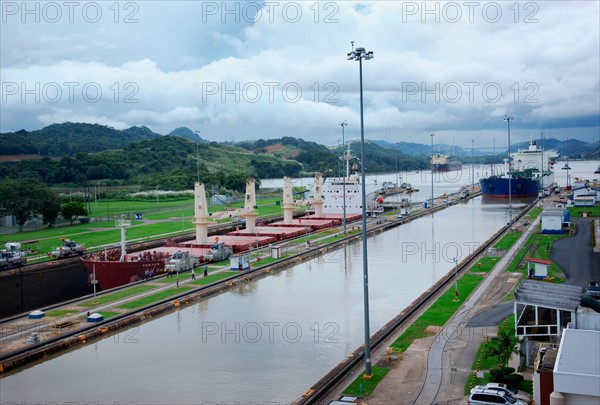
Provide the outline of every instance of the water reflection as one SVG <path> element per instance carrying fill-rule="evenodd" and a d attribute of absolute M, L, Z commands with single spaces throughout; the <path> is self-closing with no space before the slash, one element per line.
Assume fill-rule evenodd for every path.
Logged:
<path fill-rule="evenodd" d="M 288 402 L 294 400 L 363 342 L 363 323 L 362 250 L 360 242 L 239 287 L 231 291 L 160 317 L 129 330 L 1 378 L 2 401 L 50 402 L 147 403 L 256 402 Z M 379 329 L 454 266 L 453 257 L 463 258 L 506 222 L 506 206 L 483 206 L 480 198 L 412 222 L 368 239 L 371 332 Z"/>

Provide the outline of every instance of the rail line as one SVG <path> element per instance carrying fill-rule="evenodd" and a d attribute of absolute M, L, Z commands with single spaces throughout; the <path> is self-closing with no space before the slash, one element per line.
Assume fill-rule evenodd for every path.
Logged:
<path fill-rule="evenodd" d="M 454 281 L 454 269 L 448 273 L 433 286 L 410 304 L 398 315 L 373 335 L 370 340 L 372 351 L 380 349 L 381 345 L 402 328 L 406 326 L 411 318 L 421 310 L 430 304 L 443 291 Z M 337 366 L 308 390 L 308 391 L 294 403 L 300 405 L 319 404 L 333 394 L 340 384 L 351 373 L 358 369 L 364 359 L 364 349 L 360 347 L 350 354 L 346 360 Z M 513 222 L 503 227 L 461 262 L 456 272 L 461 274 L 472 265 L 473 260 L 503 237 L 513 224 L 522 218 L 536 205 L 534 201 L 513 218 Z M 427 371 L 425 375 L 424 382 L 427 375 Z"/>
<path fill-rule="evenodd" d="M 249 282 L 268 275 L 274 271 L 280 271 L 328 252 L 337 249 L 341 246 L 360 240 L 363 236 L 359 233 L 341 238 L 333 242 L 320 246 L 315 246 L 303 252 L 295 254 L 271 264 L 267 264 L 221 280 L 210 285 L 198 287 L 164 299 L 113 317 L 99 324 L 88 325 L 66 334 L 52 338 L 31 346 L 0 355 L 0 372 L 15 368 L 73 346 L 85 343 L 89 340 L 102 337 L 106 334 L 144 321 L 160 314 L 194 302 L 203 299 L 222 293 L 239 284 Z M 448 279 L 443 279 L 409 306 L 412 310 L 408 313 L 402 312 L 400 316 L 391 321 L 372 337 L 375 349 L 391 332 L 385 332 L 398 325 L 402 325 L 410 315 L 423 306 L 425 301 L 446 285 Z M 368 229 L 368 236 L 380 233 L 384 231 L 421 217 L 426 216 L 457 203 L 449 202 L 424 211 L 409 215 L 403 218 L 378 224 Z M 343 368 L 344 374 L 360 361 L 361 354 L 359 349 L 352 355 L 355 362 Z M 90 297 L 89 295 L 43 308 L 46 310 L 52 309 Z M 332 385 L 321 383 L 322 379 L 315 387 L 314 392 L 321 391 Z M 22 315 L 3 319 L 0 324 L 24 316 Z M 129 284 L 110 291 L 128 288 L 133 284 Z M 504 232 L 507 227 L 503 227 L 495 236 Z M 478 249 L 470 258 L 482 250 Z M 493 241 L 489 241 L 485 246 L 489 246 Z M 311 394 L 311 399 L 317 398 Z"/>

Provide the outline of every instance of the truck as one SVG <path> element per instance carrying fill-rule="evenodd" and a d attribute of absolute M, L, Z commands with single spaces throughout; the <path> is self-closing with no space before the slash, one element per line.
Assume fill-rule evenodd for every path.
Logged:
<path fill-rule="evenodd" d="M 87 252 L 86 248 L 72 240 L 64 238 L 62 238 L 63 242 L 63 246 L 58 247 L 47 255 L 54 258 L 64 258 L 74 256 L 80 256 Z"/>
<path fill-rule="evenodd" d="M 3 270 L 15 267 L 20 267 L 26 264 L 25 253 L 20 250 L 21 244 L 17 242 L 9 242 L 5 244 L 5 249 L 0 250 L 0 270 Z"/>
<path fill-rule="evenodd" d="M 212 243 L 210 247 L 210 251 L 204 256 L 205 260 L 216 262 L 228 259 L 232 253 L 232 249 L 224 244 L 224 242 L 215 242 L 217 243 Z"/>
<path fill-rule="evenodd" d="M 190 256 L 189 252 L 185 251 L 177 251 L 168 261 L 165 266 L 165 270 L 169 273 L 182 272 L 190 270 L 198 266 L 198 260 L 195 256 Z"/>

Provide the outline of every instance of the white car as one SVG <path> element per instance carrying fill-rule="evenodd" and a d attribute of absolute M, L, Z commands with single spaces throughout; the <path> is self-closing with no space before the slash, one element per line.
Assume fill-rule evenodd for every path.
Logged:
<path fill-rule="evenodd" d="M 527 403 L 516 398 L 506 391 L 492 388 L 481 388 L 477 389 L 473 389 L 468 398 L 467 405 L 496 405 L 500 404 L 507 405 L 527 405 Z"/>
<path fill-rule="evenodd" d="M 520 391 L 503 383 L 498 383 L 490 382 L 485 385 L 478 385 L 474 387 L 471 391 L 472 394 L 475 389 L 492 389 L 501 390 L 506 392 L 510 394 L 517 399 L 522 401 L 527 404 L 530 404 L 532 400 L 531 395 L 523 391 Z"/>

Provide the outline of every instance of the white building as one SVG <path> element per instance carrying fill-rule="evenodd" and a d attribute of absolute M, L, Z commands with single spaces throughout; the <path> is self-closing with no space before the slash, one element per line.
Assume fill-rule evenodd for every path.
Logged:
<path fill-rule="evenodd" d="M 568 327 L 563 333 L 553 371 L 554 391 L 549 399 L 552 405 L 554 399 L 565 405 L 595 405 L 600 404 L 600 330 L 590 330 L 572 329 Z"/>
<path fill-rule="evenodd" d="M 541 218 L 542 233 L 547 234 L 559 234 L 563 233 L 563 226 L 565 219 L 565 215 L 563 210 L 549 209 L 545 210 L 540 214 Z"/>

